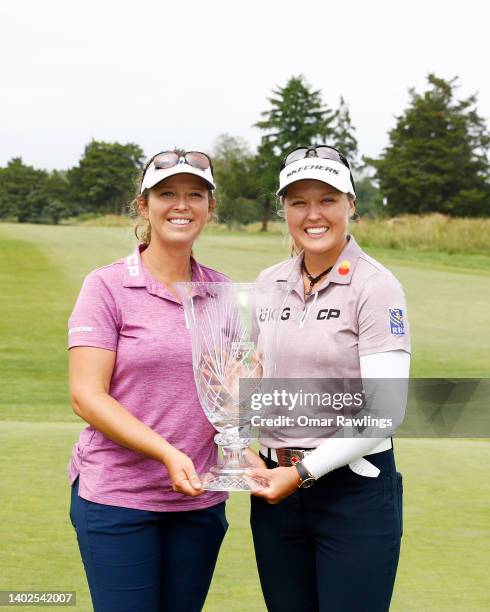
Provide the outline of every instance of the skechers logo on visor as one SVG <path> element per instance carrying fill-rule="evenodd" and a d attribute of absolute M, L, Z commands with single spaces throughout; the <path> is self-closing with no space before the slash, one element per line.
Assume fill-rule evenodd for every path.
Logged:
<path fill-rule="evenodd" d="M 293 175 L 300 172 L 310 170 L 323 170 L 327 172 L 332 174 L 339 175 L 339 170 L 326 166 L 319 164 L 308 164 L 289 171 L 286 176 L 288 178 Z"/>

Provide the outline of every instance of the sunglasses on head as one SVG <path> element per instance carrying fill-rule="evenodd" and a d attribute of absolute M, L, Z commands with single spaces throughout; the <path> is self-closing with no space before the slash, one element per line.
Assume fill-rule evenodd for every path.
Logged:
<path fill-rule="evenodd" d="M 179 156 L 175 151 L 168 151 L 157 154 L 152 161 L 156 169 L 166 169 L 174 167 L 181 163 L 185 163 L 193 167 L 203 170 L 211 169 L 211 173 L 213 170 L 212 163 L 209 157 L 204 153 L 196 151 L 190 151 L 183 154 L 185 155 Z"/>
<path fill-rule="evenodd" d="M 351 183 L 354 190 L 355 190 L 355 185 L 351 170 L 350 165 L 346 157 L 336 148 L 328 145 L 319 145 L 314 147 L 299 147 L 290 152 L 285 158 L 281 166 L 281 170 L 292 163 L 307 158 L 317 158 L 330 160 L 340 162 L 349 169 Z"/>
<path fill-rule="evenodd" d="M 320 145 L 313 147 L 300 147 L 293 150 L 285 157 L 281 167 L 281 171 L 288 165 L 296 161 L 310 157 L 315 157 L 323 159 L 327 159 L 340 162 L 350 170 L 350 164 L 343 154 L 337 149 L 328 145 Z"/>
<path fill-rule="evenodd" d="M 212 175 L 213 173 L 213 168 L 211 160 L 206 154 L 196 151 L 190 151 L 180 155 L 174 151 L 165 151 L 155 155 L 147 164 L 143 171 L 142 185 L 148 168 L 153 164 L 155 169 L 168 169 L 176 166 L 180 164 L 187 164 L 200 170 L 204 171 L 210 169 Z"/>

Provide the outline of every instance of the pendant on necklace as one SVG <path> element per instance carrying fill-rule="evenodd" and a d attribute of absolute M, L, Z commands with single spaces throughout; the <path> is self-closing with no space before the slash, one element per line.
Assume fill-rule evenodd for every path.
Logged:
<path fill-rule="evenodd" d="M 303 259 L 301 266 L 303 271 L 308 279 L 310 283 L 310 287 L 308 291 L 305 291 L 305 298 L 311 295 L 313 291 L 313 285 L 320 281 L 323 277 L 331 271 L 333 266 L 328 268 L 315 277 L 310 274 L 307 269 Z"/>

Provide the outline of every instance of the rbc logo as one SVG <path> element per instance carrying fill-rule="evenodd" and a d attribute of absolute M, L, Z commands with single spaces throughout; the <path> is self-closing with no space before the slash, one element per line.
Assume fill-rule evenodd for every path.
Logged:
<path fill-rule="evenodd" d="M 391 334 L 394 335 L 404 335 L 405 331 L 404 328 L 403 313 L 402 309 L 389 309 L 390 322 Z"/>

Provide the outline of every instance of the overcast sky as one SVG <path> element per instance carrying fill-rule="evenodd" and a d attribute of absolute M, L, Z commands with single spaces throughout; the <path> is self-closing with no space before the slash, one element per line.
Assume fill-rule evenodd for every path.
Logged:
<path fill-rule="evenodd" d="M 387 132 L 407 104 L 409 86 L 424 89 L 429 71 L 445 78 L 460 76 L 460 96 L 477 92 L 479 114 L 490 118 L 490 85 L 488 75 L 488 30 L 490 3 L 484 0 L 414 0 L 410 2 L 353 0 L 333 2 L 326 0 L 247 0 L 243 1 L 203 0 L 129 2 L 109 0 L 0 0 L 0 166 L 16 155 L 35 167 L 63 169 L 75 165 L 90 139 L 138 143 L 148 155 L 177 145 L 190 149 L 210 151 L 217 135 L 224 132 L 243 137 L 254 148 L 261 134 L 252 126 L 268 106 L 267 97 L 275 85 L 283 85 L 291 75 L 304 74 L 311 86 L 322 90 L 325 103 L 334 108 L 341 94 L 349 104 L 361 154 L 377 156 L 387 142 Z"/>

